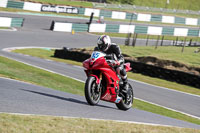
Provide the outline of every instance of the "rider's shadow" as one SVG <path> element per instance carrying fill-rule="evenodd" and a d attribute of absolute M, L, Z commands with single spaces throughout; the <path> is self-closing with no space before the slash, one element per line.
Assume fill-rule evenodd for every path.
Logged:
<path fill-rule="evenodd" d="M 41 92 L 29 90 L 24 89 L 20 89 L 27 92 L 31 92 L 32 93 L 41 95 L 54 98 L 66 101 L 80 104 L 87 105 L 89 104 L 87 102 L 72 98 L 67 98 L 59 96 L 54 95 Z M 97 106 L 105 108 L 116 109 L 118 108 L 115 108 L 103 105 L 98 105 L 97 103 L 96 107 Z"/>

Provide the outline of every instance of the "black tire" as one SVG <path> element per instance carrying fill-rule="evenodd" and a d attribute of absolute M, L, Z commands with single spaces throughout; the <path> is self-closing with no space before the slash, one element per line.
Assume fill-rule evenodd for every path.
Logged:
<path fill-rule="evenodd" d="M 97 91 L 97 89 L 96 78 L 92 76 L 91 76 L 86 80 L 85 87 L 85 97 L 88 103 L 88 104 L 93 105 L 99 104 L 97 103 L 99 102 L 101 95 L 101 91 Z"/>
<path fill-rule="evenodd" d="M 131 108 L 133 103 L 134 97 L 133 89 L 131 85 L 129 83 L 128 95 L 129 99 L 128 97 L 127 103 L 124 96 L 121 101 L 119 102 L 121 103 L 116 103 L 116 105 L 118 108 L 118 109 L 126 111 L 127 110 Z"/>

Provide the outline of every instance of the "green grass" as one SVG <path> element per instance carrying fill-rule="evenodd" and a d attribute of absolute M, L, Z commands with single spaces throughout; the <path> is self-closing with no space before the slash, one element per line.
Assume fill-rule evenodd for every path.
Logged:
<path fill-rule="evenodd" d="M 179 9 L 188 10 L 194 10 L 199 11 L 200 9 L 199 4 L 200 6 L 200 1 L 194 0 L 170 0 L 170 1 L 169 5 L 166 4 L 166 0 L 158 0 L 160 1 L 152 0 L 131 0 L 129 1 L 133 1 L 132 4 L 142 6 L 154 7 L 159 8 Z M 75 6 L 92 7 L 93 7 L 92 2 L 79 1 L 63 0 L 31 0 L 33 1 L 48 4 L 59 4 Z M 117 0 L 108 0 L 108 2 L 115 2 L 115 4 Z M 122 0 L 121 0 L 122 2 L 126 0 Z M 23 0 L 26 1 L 30 1 L 28 0 Z M 127 2 L 124 2 L 125 5 Z M 118 1 L 117 3 L 119 3 Z"/>
<path fill-rule="evenodd" d="M 144 82 L 150 84 L 163 87 L 173 89 L 179 91 L 188 93 L 198 95 L 200 95 L 200 89 L 185 85 L 180 84 L 175 82 L 169 81 L 162 79 L 152 77 L 143 75 L 142 74 L 134 73 L 129 72 L 128 74 L 128 78 L 133 79 L 135 80 Z"/>
<path fill-rule="evenodd" d="M 80 118 L 65 118 L 61 117 L 43 116 L 34 116 L 18 115 L 4 114 L 0 114 L 0 132 L 5 133 L 59 133 L 148 133 L 197 133 L 200 131 L 196 129 L 182 128 L 174 127 L 154 126 L 135 124 L 120 122 L 111 121 L 97 120 L 92 120 Z"/>
<path fill-rule="evenodd" d="M 38 85 L 40 85 L 51 88 L 55 88 L 58 90 L 67 92 L 75 94 L 83 95 L 83 86 L 84 84 L 74 80 L 70 78 L 67 78 L 63 76 L 56 74 L 51 73 L 43 70 L 39 69 L 14 61 L 8 59 L 0 56 L 0 75 L 5 76 L 9 78 L 16 79 L 32 83 Z"/>
<path fill-rule="evenodd" d="M 0 29 L 12 29 L 9 27 L 0 27 Z"/>
<path fill-rule="evenodd" d="M 158 0 L 160 1 L 156 0 L 129 0 L 130 2 L 131 3 L 135 5 L 142 6 L 152 7 L 161 8 L 177 9 L 190 10 L 194 10 L 199 11 L 200 9 L 200 1 L 196 0 L 169 0 L 170 3 L 168 4 L 166 4 L 167 0 Z M 121 1 L 121 3 L 127 4 L 127 0 L 108 0 L 108 2 L 120 3 L 118 2 Z"/>
<path fill-rule="evenodd" d="M 92 8 L 93 6 L 91 2 L 82 1 L 78 1 L 64 0 L 30 0 L 38 3 L 47 4 L 62 5 L 78 6 L 81 7 L 88 7 Z M 26 1 L 31 1 L 29 0 L 23 0 Z"/>
<path fill-rule="evenodd" d="M 157 106 L 149 103 L 138 100 L 135 100 L 134 103 L 133 107 L 137 108 L 141 110 L 143 110 L 154 113 L 166 116 L 177 119 L 190 122 L 192 123 L 196 123 L 196 124 L 200 125 L 200 119 L 191 119 L 191 117 L 184 115 L 180 113 L 169 110 L 162 107 Z"/>
<path fill-rule="evenodd" d="M 52 73 L 33 67 L 5 58 L 0 56 L 0 76 L 6 77 L 32 83 L 38 85 L 58 90 L 83 96 L 84 94 L 84 84 L 72 79 L 56 74 Z M 200 125 L 200 120 L 172 111 L 166 109 L 158 106 L 154 105 L 135 99 L 133 107 L 136 108 L 144 110 L 174 118 L 194 123 Z"/>
<path fill-rule="evenodd" d="M 182 51 L 181 53 L 182 47 L 172 46 L 159 46 L 155 51 L 155 46 L 147 46 L 149 47 L 143 46 L 135 46 L 137 47 L 127 46 L 121 45 L 121 49 L 128 55 L 132 57 L 140 57 L 151 56 L 156 57 L 160 59 L 171 60 L 175 61 L 191 66 L 199 67 L 200 69 L 200 57 L 199 59 L 200 53 L 194 53 L 194 51 L 198 48 L 196 47 L 186 47 L 185 46 L 183 54 Z"/>
<path fill-rule="evenodd" d="M 129 72 L 128 75 L 129 78 L 140 81 L 155 85 L 160 86 L 177 90 L 193 94 L 198 95 L 200 95 L 200 90 L 197 88 L 192 87 L 184 85 L 178 84 L 178 83 L 165 80 L 157 78 L 153 78 L 148 76 L 140 75 L 142 74 L 133 73 Z M 15 50 L 12 52 L 21 53 L 28 55 L 39 57 L 45 59 L 49 59 L 60 62 L 64 62 L 70 64 L 82 66 L 82 63 L 80 62 L 73 61 L 71 60 L 61 59 L 53 57 L 54 53 L 54 50 L 40 49 L 17 49 L 19 50 Z M 128 54 L 132 53 L 130 47 L 125 46 L 121 46 L 122 52 Z M 136 49 L 138 52 L 139 50 L 138 55 L 140 51 L 141 51 L 139 47 L 138 51 L 136 46 L 135 48 L 131 48 L 134 50 L 136 47 Z M 131 51 L 129 51 L 125 49 L 129 49 Z M 142 54 L 146 54 L 144 53 L 142 52 Z M 164 53 L 159 53 L 161 54 L 165 53 L 163 52 Z M 146 51 L 149 52 L 149 50 Z M 89 48 L 92 49 L 94 48 Z M 175 53 L 177 53 L 176 51 Z M 142 50 L 142 47 L 141 48 Z M 129 52 L 126 52 L 127 51 Z M 198 61 L 197 62 L 198 64 Z"/>

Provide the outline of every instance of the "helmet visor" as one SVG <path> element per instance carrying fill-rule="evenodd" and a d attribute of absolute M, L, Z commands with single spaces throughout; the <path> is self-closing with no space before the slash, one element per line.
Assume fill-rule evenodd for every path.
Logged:
<path fill-rule="evenodd" d="M 98 46 L 99 50 L 103 51 L 107 48 L 108 44 L 105 44 L 101 43 L 103 44 L 98 44 Z"/>

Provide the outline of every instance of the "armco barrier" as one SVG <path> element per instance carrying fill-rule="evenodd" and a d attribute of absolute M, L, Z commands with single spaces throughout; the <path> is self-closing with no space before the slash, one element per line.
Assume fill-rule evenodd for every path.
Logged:
<path fill-rule="evenodd" d="M 58 22 L 52 21 L 52 23 L 50 29 L 54 31 L 68 32 L 72 32 L 73 29 L 75 32 L 87 32 L 88 30 L 88 24 L 74 23 L 68 23 Z"/>
<path fill-rule="evenodd" d="M 22 27 L 23 26 L 24 18 L 12 18 L 11 27 Z"/>
<path fill-rule="evenodd" d="M 140 34 L 157 35 L 161 35 L 180 36 L 185 36 L 183 37 L 189 36 L 200 37 L 200 33 L 199 29 L 187 28 L 166 27 L 153 26 L 131 25 L 123 25 L 109 24 L 105 24 L 91 23 L 89 26 L 89 32 L 98 32 L 103 33 L 107 32 L 120 33 L 136 33 Z M 78 32 L 86 32 L 88 28 L 88 24 L 71 23 L 55 22 L 53 28 L 54 29 L 50 28 L 54 31 L 71 32 L 74 30 Z"/>
<path fill-rule="evenodd" d="M 0 17 L 0 27 L 22 27 L 23 25 L 24 19 L 22 18 L 14 18 L 4 17 Z"/>
<path fill-rule="evenodd" d="M 149 14 L 139 13 L 134 13 L 115 11 L 105 10 L 101 9 L 85 8 L 75 7 L 77 8 L 79 12 L 78 13 L 82 15 L 89 16 L 92 14 L 90 13 L 94 13 L 94 16 L 97 17 L 104 16 L 105 18 L 120 19 L 124 19 L 122 20 L 128 19 L 128 20 L 132 19 L 135 21 L 141 21 L 152 22 L 169 23 L 176 24 L 195 25 L 200 25 L 200 19 L 194 18 L 189 18 L 170 16 Z M 42 4 L 38 3 L 27 2 L 23 2 L 11 0 L 1 0 L 0 3 L 0 7 L 15 8 L 33 11 L 41 11 Z"/>
<path fill-rule="evenodd" d="M 200 76 L 191 74 L 189 73 L 173 70 L 171 70 L 155 66 L 146 64 L 139 62 L 133 61 L 129 59 L 128 59 L 124 61 L 129 62 L 130 61 L 133 72 L 137 73 L 141 73 L 141 74 L 159 78 L 167 80 L 172 81 L 183 84 L 195 87 L 200 89 Z M 77 61 L 82 62 L 90 57 L 90 54 L 86 53 L 79 51 L 81 52 L 65 49 L 61 49 L 63 50 L 55 50 L 54 56 L 60 58 L 73 60 Z"/>

